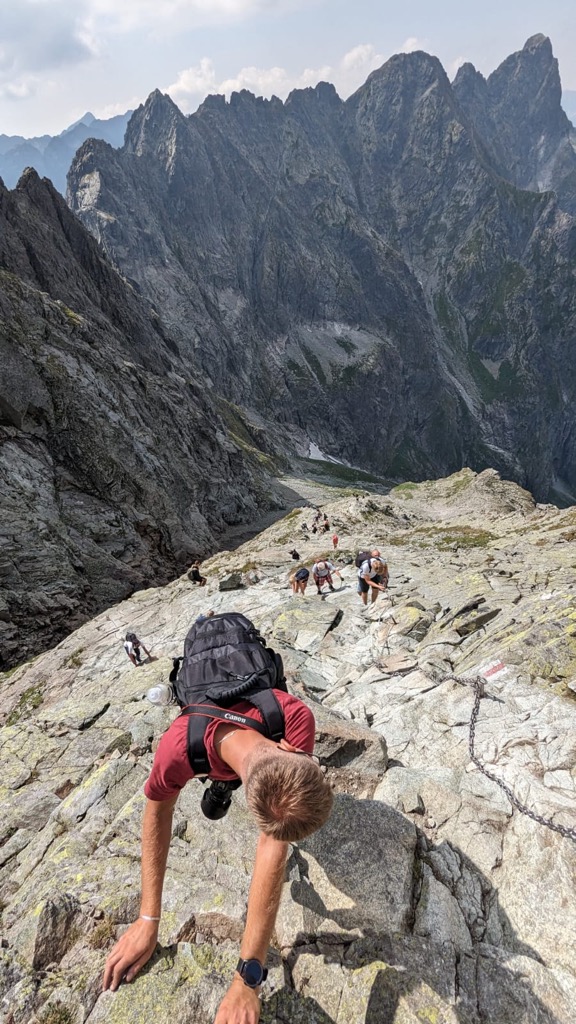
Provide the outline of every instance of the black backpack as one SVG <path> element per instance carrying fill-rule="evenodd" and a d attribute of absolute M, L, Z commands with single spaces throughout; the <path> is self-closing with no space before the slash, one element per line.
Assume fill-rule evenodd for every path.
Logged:
<path fill-rule="evenodd" d="M 371 551 L 367 550 L 359 551 L 355 559 L 355 566 L 360 569 L 362 565 L 366 560 L 371 561 L 372 558 Z"/>
<path fill-rule="evenodd" d="M 287 691 L 282 659 L 276 652 L 268 648 L 252 622 L 239 613 L 222 613 L 193 624 L 185 639 L 183 659 L 174 659 L 174 667 L 170 677 L 182 714 L 189 716 L 187 748 L 189 761 L 195 775 L 209 774 L 210 768 L 204 741 L 205 730 L 210 721 L 215 718 L 253 728 L 274 741 L 279 741 L 284 735 L 284 713 L 274 693 L 274 689 Z M 262 713 L 263 723 L 229 710 L 238 700 L 247 700 Z"/>

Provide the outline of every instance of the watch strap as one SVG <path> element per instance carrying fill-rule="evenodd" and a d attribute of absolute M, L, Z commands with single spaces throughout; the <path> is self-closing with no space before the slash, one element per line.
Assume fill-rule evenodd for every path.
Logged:
<path fill-rule="evenodd" d="M 260 961 L 255 958 L 244 959 L 240 958 L 236 967 L 236 971 L 240 974 L 245 985 L 251 988 L 256 988 L 264 982 L 265 982 L 268 975 L 268 969 L 263 966 Z M 248 980 L 246 976 L 249 965 L 254 965 L 257 964 L 261 972 L 261 976 L 258 981 L 252 982 Z"/>

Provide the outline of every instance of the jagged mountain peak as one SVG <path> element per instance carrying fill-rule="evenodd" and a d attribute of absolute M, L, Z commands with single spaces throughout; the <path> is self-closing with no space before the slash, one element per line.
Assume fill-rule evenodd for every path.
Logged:
<path fill-rule="evenodd" d="M 149 96 L 146 101 L 135 110 L 127 126 L 124 147 L 129 152 L 133 152 L 141 156 L 145 153 L 151 154 L 156 151 L 159 141 L 179 125 L 186 125 L 187 119 L 168 94 L 162 93 L 159 89 L 155 89 Z"/>
<path fill-rule="evenodd" d="M 552 57 L 553 53 L 551 41 L 544 33 L 537 33 L 528 38 L 521 52 L 532 52 L 540 51 L 548 56 Z"/>
<path fill-rule="evenodd" d="M 549 38 L 540 33 L 529 38 L 523 48 L 507 57 L 485 81 L 469 64 L 460 69 L 453 83 L 454 92 L 462 108 L 491 153 L 493 161 L 503 175 L 521 187 L 541 191 L 553 188 L 564 194 L 567 208 L 574 208 L 572 188 L 563 189 L 562 181 L 576 170 L 576 158 L 570 142 L 570 123 L 561 106 L 561 85 L 558 65 Z"/>
<path fill-rule="evenodd" d="M 525 101 L 539 93 L 544 84 L 547 95 L 553 94 L 559 105 L 561 97 L 561 89 L 558 62 L 554 55 L 550 39 L 542 34 L 531 36 L 522 49 L 508 56 L 488 78 L 489 87 L 498 90 L 506 89 L 509 94 L 526 92 Z"/>
<path fill-rule="evenodd" d="M 478 69 L 470 62 L 465 62 L 458 70 L 453 82 L 453 87 L 464 86 L 468 87 L 470 84 L 485 83 L 486 79 Z"/>
<path fill-rule="evenodd" d="M 397 54 L 369 75 L 366 82 L 345 102 L 349 109 L 364 108 L 374 104 L 379 107 L 393 105 L 386 117 L 393 117 L 395 108 L 400 104 L 404 111 L 409 108 L 423 96 L 437 90 L 445 101 L 452 105 L 453 101 L 450 83 L 446 73 L 438 58 L 423 51 L 415 51 L 408 54 Z"/>
<path fill-rule="evenodd" d="M 409 53 L 402 53 L 394 55 L 379 68 L 375 69 L 368 77 L 367 83 L 385 82 L 394 76 L 398 76 L 410 79 L 427 79 L 431 81 L 439 80 L 444 83 L 449 84 L 445 69 L 437 57 L 422 50 L 417 50 Z"/>
<path fill-rule="evenodd" d="M 299 105 L 323 105 L 336 108 L 342 106 L 342 101 L 336 90 L 335 86 L 331 83 L 321 81 L 316 86 L 292 90 L 285 101 L 285 106 L 288 107 Z"/>

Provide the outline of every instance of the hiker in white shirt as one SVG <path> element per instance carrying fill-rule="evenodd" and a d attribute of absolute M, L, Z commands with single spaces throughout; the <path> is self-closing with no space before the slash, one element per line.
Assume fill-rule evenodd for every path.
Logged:
<path fill-rule="evenodd" d="M 388 580 L 388 568 L 386 562 L 379 556 L 368 559 L 363 562 L 358 571 L 358 585 L 357 589 L 363 603 L 367 605 L 368 592 L 371 591 L 371 603 L 375 602 L 379 592 L 387 590 Z"/>

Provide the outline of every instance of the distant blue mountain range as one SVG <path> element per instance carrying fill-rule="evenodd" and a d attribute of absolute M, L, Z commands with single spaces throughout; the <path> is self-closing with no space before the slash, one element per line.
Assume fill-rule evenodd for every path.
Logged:
<path fill-rule="evenodd" d="M 72 160 L 77 150 L 87 138 L 95 138 L 105 140 L 114 147 L 119 147 L 123 144 L 126 127 L 133 111 L 104 120 L 98 119 L 89 112 L 56 136 L 46 135 L 30 138 L 0 134 L 0 176 L 8 188 L 14 188 L 26 167 L 34 167 L 40 176 L 49 178 L 57 189 L 64 195 L 66 191 L 66 176 Z"/>

